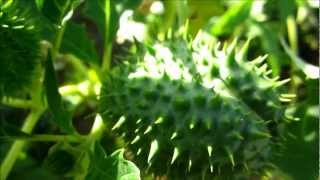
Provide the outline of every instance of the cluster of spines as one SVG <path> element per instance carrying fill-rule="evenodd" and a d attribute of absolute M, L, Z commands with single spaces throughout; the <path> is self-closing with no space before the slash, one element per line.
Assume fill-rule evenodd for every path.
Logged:
<path fill-rule="evenodd" d="M 39 63 L 39 38 L 32 21 L 28 15 L 28 11 L 19 9 L 16 1 L 8 1 L 0 3 L 0 54 L 1 58 L 0 65 L 1 68 L 0 73 L 0 98 L 3 96 L 15 96 L 21 94 L 21 92 L 25 92 L 31 83 L 33 78 L 36 67 Z"/>
<path fill-rule="evenodd" d="M 216 176 L 217 172 L 233 170 L 235 174 L 246 170 L 251 173 L 259 172 L 268 165 L 268 159 L 270 155 L 271 135 L 266 125 L 270 121 L 278 122 L 273 119 L 268 119 L 255 110 L 253 104 L 246 103 L 250 95 L 232 92 L 236 90 L 243 91 L 243 86 L 249 84 L 249 92 L 264 90 L 264 84 L 277 88 L 287 81 L 279 81 L 268 77 L 269 73 L 264 65 L 257 67 L 265 57 L 250 62 L 246 62 L 245 56 L 248 44 L 247 42 L 240 52 L 235 53 L 235 43 L 227 48 L 214 52 L 210 50 L 212 46 L 195 41 L 191 43 L 180 39 L 176 45 L 174 41 L 169 41 L 168 46 L 156 45 L 148 48 L 144 60 L 132 65 L 126 65 L 119 71 L 109 76 L 112 80 L 107 80 L 103 87 L 101 99 L 102 115 L 113 122 L 112 130 L 116 130 L 129 141 L 128 147 L 137 155 L 138 165 L 156 174 L 165 174 L 183 176 L 200 170 L 207 169 Z M 270 99 L 262 97 L 258 101 L 269 105 Z M 272 89 L 272 98 L 278 97 L 278 89 Z M 179 76 L 174 76 L 168 68 L 176 68 L 175 72 Z M 277 111 L 283 107 L 273 106 L 267 108 Z M 290 100 L 291 95 L 282 95 L 286 100 Z M 203 57 L 210 57 L 194 59 L 199 53 Z M 202 108 L 208 104 L 215 105 L 209 108 Z M 163 164 L 158 162 L 165 162 L 168 168 L 164 168 Z M 226 97 L 222 91 L 229 91 Z M 222 85 L 222 89 L 214 87 Z M 262 80 L 260 84 L 255 82 Z M 229 70 L 224 72 L 223 68 Z"/>

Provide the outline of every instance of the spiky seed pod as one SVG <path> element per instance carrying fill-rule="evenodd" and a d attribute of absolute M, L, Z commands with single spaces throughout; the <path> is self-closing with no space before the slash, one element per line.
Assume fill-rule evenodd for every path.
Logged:
<path fill-rule="evenodd" d="M 15 1 L 10 4 L 10 0 L 9 3 L 4 3 L 0 4 L 0 73 L 0 98 L 3 96 L 14 96 L 21 93 L 25 91 L 31 83 L 34 75 L 36 65 L 39 64 L 39 39 L 32 23 L 29 19 L 28 14 L 26 11 L 19 10 L 16 6 Z"/>
<path fill-rule="evenodd" d="M 129 63 L 121 65 L 108 74 L 102 88 L 100 100 L 100 111 L 106 123 L 127 140 L 129 149 L 136 154 L 136 161 L 139 167 L 157 175 L 167 174 L 171 178 L 183 179 L 187 177 L 198 178 L 202 175 L 215 176 L 228 175 L 233 178 L 246 174 L 262 174 L 268 165 L 271 154 L 271 147 L 276 142 L 272 132 L 284 119 L 284 108 L 279 99 L 280 93 L 279 87 L 282 83 L 268 77 L 267 71 L 264 66 L 259 66 L 260 59 L 250 62 L 246 59 L 247 43 L 240 52 L 235 50 L 235 43 L 220 50 L 218 46 L 213 48 L 210 37 L 200 32 L 193 41 L 188 41 L 182 38 L 171 39 L 156 43 L 152 46 L 145 45 L 145 53 L 134 56 L 135 63 Z M 271 127 L 266 124 L 270 121 L 277 126 Z M 259 105 L 266 109 L 261 110 Z"/>

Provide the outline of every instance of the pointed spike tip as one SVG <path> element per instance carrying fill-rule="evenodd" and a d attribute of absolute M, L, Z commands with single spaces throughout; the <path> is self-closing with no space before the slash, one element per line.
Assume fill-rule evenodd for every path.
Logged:
<path fill-rule="evenodd" d="M 114 130 L 120 128 L 120 127 L 125 121 L 125 117 L 123 116 L 122 115 L 114 126 L 113 126 L 111 130 Z"/>
<path fill-rule="evenodd" d="M 207 150 L 210 158 L 212 155 L 212 151 L 213 149 L 211 145 L 210 145 L 206 147 L 208 148 L 207 149 Z"/>
<path fill-rule="evenodd" d="M 176 147 L 175 146 L 174 150 L 171 162 L 171 164 L 173 164 L 179 155 L 179 153 L 180 153 L 178 148 Z"/>
<path fill-rule="evenodd" d="M 153 140 L 150 146 L 150 152 L 149 150 L 148 160 L 147 160 L 149 164 L 156 153 L 158 149 L 159 145 L 158 146 L 158 141 L 157 140 Z"/>

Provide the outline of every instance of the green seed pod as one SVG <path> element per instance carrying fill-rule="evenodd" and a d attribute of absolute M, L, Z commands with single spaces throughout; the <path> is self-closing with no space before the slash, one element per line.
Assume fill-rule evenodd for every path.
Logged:
<path fill-rule="evenodd" d="M 136 62 L 121 65 L 108 74 L 101 91 L 100 104 L 100 112 L 106 123 L 127 140 L 129 149 L 135 153 L 138 166 L 156 175 L 167 175 L 173 179 L 200 179 L 204 174 L 209 177 L 237 178 L 245 175 L 262 174 L 268 169 L 273 145 L 278 142 L 278 132 L 277 127 L 284 122 L 284 108 L 279 99 L 280 95 L 282 82 L 269 78 L 267 70 L 255 62 L 259 60 L 248 61 L 245 56 L 248 44 L 243 47 L 241 51 L 235 51 L 235 43 L 221 50 L 210 43 L 211 38 L 200 32 L 193 41 L 189 41 L 182 38 L 169 39 L 156 43 L 152 46 L 146 45 L 145 53 L 136 55 Z M 264 110 L 256 108 L 262 104 Z"/>
<path fill-rule="evenodd" d="M 28 13 L 19 11 L 14 2 L 12 4 L 3 2 L 0 6 L 0 58 L 1 56 L 0 65 L 0 98 L 3 96 L 15 96 L 24 92 L 25 92 L 31 83 L 34 76 L 36 67 L 39 63 L 39 38 L 32 23 L 29 19 Z"/>

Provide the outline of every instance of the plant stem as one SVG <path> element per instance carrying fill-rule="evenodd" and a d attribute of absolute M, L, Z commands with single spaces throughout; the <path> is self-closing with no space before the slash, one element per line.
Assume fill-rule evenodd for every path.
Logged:
<path fill-rule="evenodd" d="M 291 15 L 287 17 L 287 25 L 288 37 L 290 45 L 291 48 L 296 55 L 298 55 L 298 39 L 296 23 L 293 15 Z M 296 94 L 298 84 L 298 80 L 296 74 L 297 68 L 294 62 L 292 61 L 291 60 L 290 77 L 291 78 L 290 91 L 291 93 Z"/>
<path fill-rule="evenodd" d="M 16 99 L 10 98 L 4 98 L 1 103 L 7 106 L 14 107 L 14 108 L 18 108 L 27 109 L 32 107 L 32 102 L 29 100 Z"/>
<path fill-rule="evenodd" d="M 86 136 L 72 135 L 58 135 L 42 134 L 38 134 L 40 135 L 35 135 L 24 137 L 8 137 L 7 139 L 21 140 L 28 141 L 43 141 L 47 142 L 51 141 L 56 142 L 62 141 L 60 142 L 83 142 L 86 138 Z"/>
<path fill-rule="evenodd" d="M 0 174 L 0 178 L 1 180 L 5 180 L 8 176 L 18 156 L 22 150 L 26 142 L 21 140 L 18 140 L 14 142 L 6 156 L 1 165 Z M 21 130 L 26 133 L 31 133 L 40 116 L 41 116 L 44 110 L 43 108 L 38 108 L 40 109 L 35 109 L 31 110 L 25 121 Z"/>
<path fill-rule="evenodd" d="M 111 60 L 112 44 L 112 40 L 110 36 L 110 28 L 111 10 L 111 0 L 107 0 L 106 2 L 105 0 L 105 10 L 104 8 L 105 16 L 105 31 L 104 44 L 104 48 L 102 66 L 102 72 L 107 71 L 110 69 Z"/>
<path fill-rule="evenodd" d="M 54 61 L 57 56 L 58 55 L 61 44 L 65 29 L 66 25 L 65 24 L 60 27 L 59 28 L 56 35 L 54 44 L 52 50 L 52 58 Z"/>

